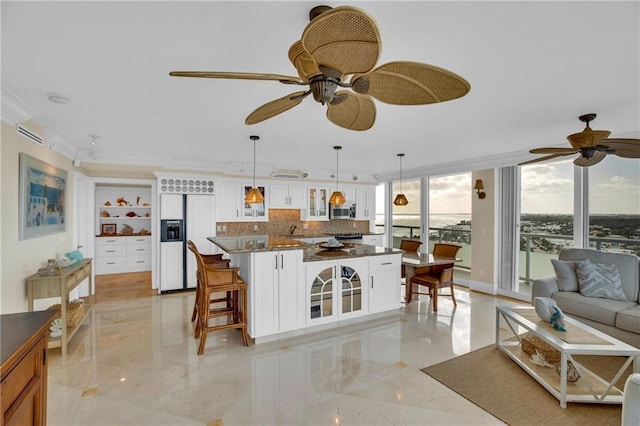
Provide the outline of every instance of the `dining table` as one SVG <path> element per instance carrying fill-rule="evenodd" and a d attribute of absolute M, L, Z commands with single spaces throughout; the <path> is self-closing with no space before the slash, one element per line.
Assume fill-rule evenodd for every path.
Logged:
<path fill-rule="evenodd" d="M 430 253 L 422 253 L 411 251 L 404 251 L 402 257 L 402 263 L 405 267 L 405 289 L 405 299 L 406 303 L 410 303 L 412 298 L 412 293 L 407 286 L 412 285 L 411 281 L 417 270 L 421 268 L 443 265 L 452 265 L 457 261 L 461 260 L 460 258 L 441 256 L 437 256 Z"/>

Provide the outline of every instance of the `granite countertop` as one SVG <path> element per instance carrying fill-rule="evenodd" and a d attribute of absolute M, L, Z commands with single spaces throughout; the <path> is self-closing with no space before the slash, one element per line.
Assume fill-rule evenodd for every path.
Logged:
<path fill-rule="evenodd" d="M 403 252 L 398 249 L 373 246 L 356 243 L 344 243 L 344 248 L 328 250 L 321 247 L 317 244 L 308 244 L 289 237 L 275 237 L 264 235 L 258 235 L 256 236 L 220 237 L 208 237 L 208 240 L 215 244 L 227 253 L 232 254 L 300 249 L 304 250 L 303 261 L 306 262 L 359 257 L 394 254 L 400 254 Z"/>

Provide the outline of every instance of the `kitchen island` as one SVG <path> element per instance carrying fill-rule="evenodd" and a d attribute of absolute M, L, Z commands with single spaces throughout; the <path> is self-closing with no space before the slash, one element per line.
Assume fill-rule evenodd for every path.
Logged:
<path fill-rule="evenodd" d="M 248 327 L 250 336 L 258 343 L 368 319 L 374 317 L 396 313 L 400 307 L 400 270 L 402 250 L 354 243 L 344 243 L 344 247 L 327 249 L 318 244 L 310 244 L 292 238 L 257 235 L 250 236 L 207 238 L 230 256 L 232 265 L 240 268 L 239 273 L 248 285 Z"/>

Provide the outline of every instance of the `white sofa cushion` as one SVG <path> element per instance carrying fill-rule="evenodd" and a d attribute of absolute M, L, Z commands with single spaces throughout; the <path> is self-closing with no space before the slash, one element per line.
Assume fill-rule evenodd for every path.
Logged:
<path fill-rule="evenodd" d="M 617 313 L 616 320 L 616 327 L 624 330 L 631 331 L 636 333 L 640 333 L 640 304 L 633 307 L 619 312 Z"/>
<path fill-rule="evenodd" d="M 554 269 L 558 285 L 559 291 L 579 291 L 579 287 L 578 278 L 576 273 L 575 264 L 579 262 L 590 262 L 586 259 L 575 261 L 565 261 L 557 259 L 550 259 Z"/>
<path fill-rule="evenodd" d="M 587 297 L 594 297 L 624 301 L 628 300 L 623 290 L 619 271 L 615 263 L 611 265 L 587 262 L 582 263 L 578 262 L 575 266 L 579 286 L 581 294 Z"/>
<path fill-rule="evenodd" d="M 600 298 L 586 297 L 577 292 L 555 292 L 552 297 L 564 313 L 569 315 L 573 314 L 600 322 L 607 325 L 616 326 L 616 315 L 620 312 L 638 305 L 634 302 L 628 301 L 620 301 Z"/>

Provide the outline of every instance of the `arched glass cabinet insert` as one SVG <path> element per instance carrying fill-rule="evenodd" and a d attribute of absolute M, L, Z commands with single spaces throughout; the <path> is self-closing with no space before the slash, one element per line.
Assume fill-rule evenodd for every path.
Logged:
<path fill-rule="evenodd" d="M 338 296 L 340 305 L 335 308 L 343 314 L 351 313 L 361 311 L 362 307 L 362 280 L 360 274 L 352 268 L 348 266 L 339 265 L 334 267 L 328 267 L 324 269 L 315 276 L 312 283 L 310 293 L 310 319 L 330 317 L 334 314 L 334 297 Z M 340 292 L 339 295 L 334 295 L 334 269 L 339 271 L 340 284 L 335 289 Z"/>
<path fill-rule="evenodd" d="M 333 267 L 329 267 L 321 271 L 314 279 L 311 287 L 310 296 L 311 300 L 310 311 L 310 315 L 311 319 L 331 316 L 333 312 Z"/>
<path fill-rule="evenodd" d="M 359 274 L 352 268 L 347 266 L 340 266 L 341 275 L 341 303 L 342 307 L 341 311 L 343 314 L 360 311 L 362 307 L 362 281 Z"/>

